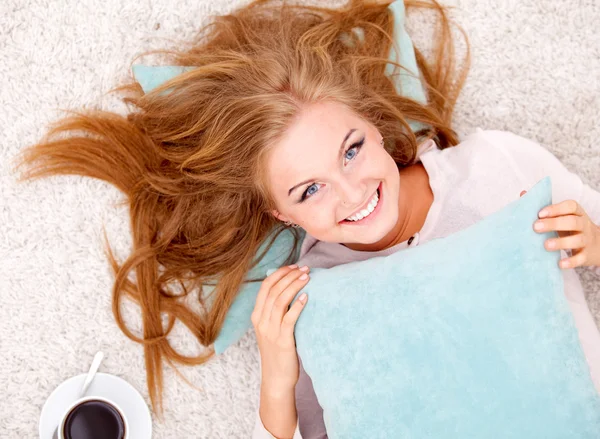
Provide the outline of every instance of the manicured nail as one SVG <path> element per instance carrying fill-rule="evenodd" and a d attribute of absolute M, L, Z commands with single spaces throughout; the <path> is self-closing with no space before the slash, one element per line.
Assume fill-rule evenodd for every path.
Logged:
<path fill-rule="evenodd" d="M 303 271 L 307 271 L 308 269 L 308 265 L 307 267 L 306 265 L 302 267 L 298 270 Z"/>
<path fill-rule="evenodd" d="M 308 278 L 308 275 L 306 273 L 302 274 L 299 278 L 299 280 L 304 280 Z"/>
<path fill-rule="evenodd" d="M 548 211 L 546 209 L 542 209 L 539 213 L 539 217 L 542 218 L 546 217 L 548 215 Z"/>
<path fill-rule="evenodd" d="M 306 300 L 307 296 L 307 294 L 306 293 L 302 293 L 299 297 L 299 301 L 304 304 Z"/>
<path fill-rule="evenodd" d="M 535 230 L 542 230 L 544 226 L 542 222 L 536 222 L 534 226 Z"/>
<path fill-rule="evenodd" d="M 289 265 L 289 268 L 294 269 L 298 267 L 296 264 L 292 264 L 294 265 Z"/>
<path fill-rule="evenodd" d="M 564 268 L 568 268 L 570 267 L 570 263 L 568 261 L 564 260 L 562 261 L 561 262 L 561 266 Z"/>
<path fill-rule="evenodd" d="M 556 243 L 553 241 L 549 241 L 547 244 L 548 248 L 552 248 L 551 249 L 556 247 Z"/>

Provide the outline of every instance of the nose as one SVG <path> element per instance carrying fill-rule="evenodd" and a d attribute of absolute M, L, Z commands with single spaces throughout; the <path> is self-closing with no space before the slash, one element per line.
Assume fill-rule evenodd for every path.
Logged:
<path fill-rule="evenodd" d="M 344 207 L 353 207 L 358 208 L 365 199 L 365 193 L 364 186 L 351 182 L 344 179 L 338 182 L 337 187 L 338 196 L 341 202 Z"/>

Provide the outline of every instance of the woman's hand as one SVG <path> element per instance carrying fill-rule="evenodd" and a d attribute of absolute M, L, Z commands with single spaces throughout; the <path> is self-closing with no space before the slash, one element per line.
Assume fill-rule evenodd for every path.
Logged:
<path fill-rule="evenodd" d="M 255 330 L 261 358 L 262 380 L 262 387 L 269 395 L 274 396 L 288 393 L 294 389 L 299 377 L 299 364 L 296 349 L 294 334 L 294 328 L 297 320 L 306 302 L 306 294 L 301 295 L 290 308 L 289 303 L 295 296 L 307 283 L 309 279 L 307 266 L 299 268 L 295 265 L 280 268 L 263 281 L 258 293 L 251 320 Z"/>
<path fill-rule="evenodd" d="M 594 224 L 581 206 L 574 200 L 566 200 L 560 203 L 546 206 L 538 213 L 538 217 L 547 219 L 537 220 L 534 224 L 534 231 L 539 232 L 556 231 L 560 238 L 545 240 L 545 248 L 550 251 L 564 249 L 572 249 L 572 256 L 561 260 L 558 265 L 562 268 L 574 268 L 578 266 L 600 266 L 600 226 Z M 538 224 L 542 224 L 542 228 L 536 228 Z M 527 192 L 522 191 L 520 196 Z"/>

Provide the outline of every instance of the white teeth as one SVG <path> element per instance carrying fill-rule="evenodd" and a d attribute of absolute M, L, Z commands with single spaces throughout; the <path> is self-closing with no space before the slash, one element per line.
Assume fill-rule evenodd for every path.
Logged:
<path fill-rule="evenodd" d="M 369 214 L 373 212 L 378 203 L 379 199 L 377 192 L 376 192 L 374 196 L 365 209 L 362 210 L 358 213 L 352 216 L 347 218 L 346 220 L 351 221 L 358 221 L 369 215 Z"/>

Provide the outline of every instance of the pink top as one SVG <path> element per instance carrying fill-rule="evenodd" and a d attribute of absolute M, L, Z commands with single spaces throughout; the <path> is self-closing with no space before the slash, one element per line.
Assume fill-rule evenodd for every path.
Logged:
<path fill-rule="evenodd" d="M 390 254 L 401 249 L 415 246 L 430 240 L 447 236 L 473 225 L 485 217 L 499 210 L 519 197 L 522 190 L 528 190 L 540 180 L 549 175 L 552 181 L 552 205 L 568 199 L 574 199 L 580 204 L 595 224 L 600 225 L 600 193 L 583 182 L 580 177 L 569 171 L 549 150 L 534 142 L 506 131 L 478 130 L 467 137 L 457 146 L 442 150 L 431 140 L 421 144 L 417 161 L 422 162 L 429 176 L 434 199 L 422 229 L 410 239 L 387 249 L 377 252 L 355 251 L 340 244 L 323 242 L 307 235 L 302 245 L 298 264 L 313 267 L 328 268 L 341 264 Z M 564 276 L 565 293 L 571 308 L 582 345 L 596 389 L 600 392 L 600 333 L 586 302 L 579 276 L 574 269 L 561 269 Z M 316 439 L 327 438 L 323 417 L 323 412 L 314 392 L 311 380 L 304 370 L 300 359 L 300 374 L 295 393 L 298 422 L 293 439 Z M 275 438 L 263 426 L 257 409 L 257 418 L 252 439 L 270 439 Z M 582 267 L 596 273 L 600 278 L 600 267 Z M 560 250 L 562 259 L 570 255 L 571 251 Z"/>

